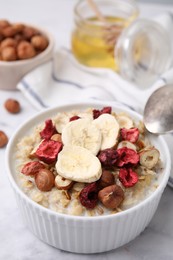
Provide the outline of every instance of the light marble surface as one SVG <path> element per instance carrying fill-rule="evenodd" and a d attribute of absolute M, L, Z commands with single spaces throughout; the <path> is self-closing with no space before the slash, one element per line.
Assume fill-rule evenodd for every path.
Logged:
<path fill-rule="evenodd" d="M 5 149 L 0 149 L 0 203 L 1 207 L 0 214 L 0 259 L 4 260 L 19 260 L 40 259 L 44 260 L 63 259 L 69 260 L 76 259 L 111 259 L 146 260 L 150 259 L 155 260 L 169 260 L 173 259 L 173 190 L 167 187 L 163 195 L 157 211 L 150 224 L 140 236 L 125 246 L 107 253 L 91 255 L 77 255 L 61 251 L 51 247 L 38 240 L 25 226 L 21 217 L 5 172 L 4 157 L 5 153 Z M 72 9 L 75 1 L 71 0 L 38 0 L 36 1 L 32 0 L 28 1 L 18 0 L 0 0 L 0 17 L 9 19 L 13 21 L 20 21 L 32 23 L 43 26 L 53 33 L 57 41 L 56 48 L 60 46 L 70 46 L 70 32 L 72 28 Z M 10 137 L 18 126 L 25 120 L 37 112 L 25 99 L 20 92 L 14 92 L 0 91 L 0 130 L 4 130 Z M 142 15 L 147 16 L 152 16 L 160 13 L 164 10 L 173 11 L 173 5 L 165 5 L 142 4 L 141 7 Z M 11 97 L 15 98 L 20 101 L 22 108 L 21 114 L 16 115 L 11 115 L 7 113 L 3 107 L 4 100 Z M 171 140 L 168 136 L 166 141 L 170 144 Z M 170 145 L 172 155 L 173 153 L 173 145 Z"/>

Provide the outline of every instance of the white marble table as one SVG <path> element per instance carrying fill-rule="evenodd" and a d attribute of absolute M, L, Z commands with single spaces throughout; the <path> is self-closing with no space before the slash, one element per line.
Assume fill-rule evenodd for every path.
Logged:
<path fill-rule="evenodd" d="M 25 226 L 20 215 L 11 189 L 5 172 L 4 157 L 5 149 L 0 149 L 0 203 L 1 207 L 0 214 L 0 259 L 5 260 L 19 260 L 40 259 L 44 260 L 59 259 L 118 259 L 139 260 L 137 259 L 168 260 L 173 259 L 173 190 L 167 186 L 156 213 L 150 224 L 140 236 L 130 243 L 125 246 L 113 251 L 102 254 L 88 255 L 77 255 L 61 251 L 51 247 L 38 240 L 33 234 L 31 234 Z M 69 47 L 70 43 L 70 33 L 72 26 L 72 9 L 75 1 L 71 0 L 36 0 L 38 1 L 30 0 L 26 1 L 18 0 L 0 0 L 0 18 L 7 18 L 13 21 L 22 21 L 37 24 L 45 27 L 53 33 L 57 41 L 56 48 L 60 46 L 65 46 Z M 29 117 L 37 112 L 25 99 L 19 91 L 12 92 L 0 91 L 0 130 L 4 130 L 10 137 L 19 124 Z M 163 5 L 141 4 L 142 15 L 147 16 L 151 16 L 163 12 L 163 10 L 173 11 L 173 5 Z M 3 107 L 3 104 L 6 99 L 12 97 L 17 99 L 21 102 L 22 109 L 21 113 L 17 115 L 11 115 L 7 113 Z"/>

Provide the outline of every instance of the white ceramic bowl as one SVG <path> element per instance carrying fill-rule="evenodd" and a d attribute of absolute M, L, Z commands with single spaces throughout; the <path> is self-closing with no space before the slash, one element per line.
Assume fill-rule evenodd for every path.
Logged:
<path fill-rule="evenodd" d="M 16 182 L 15 169 L 15 161 L 13 160 L 15 151 L 15 146 L 19 139 L 28 134 L 29 129 L 56 114 L 56 112 L 66 111 L 74 109 L 84 109 L 90 107 L 101 108 L 108 105 L 107 103 L 89 103 L 75 104 L 63 106 L 46 110 L 30 119 L 20 127 L 11 139 L 6 150 L 6 167 L 9 179 L 15 194 L 19 208 L 28 227 L 39 239 L 53 246 L 63 250 L 79 253 L 91 253 L 102 252 L 114 249 L 127 243 L 140 234 L 149 223 L 156 210 L 162 194 L 168 180 L 171 165 L 169 152 L 166 144 L 164 140 L 161 136 L 149 136 L 152 142 L 159 150 L 161 154 L 161 158 L 164 164 L 164 171 L 159 180 L 159 187 L 147 198 L 134 207 L 114 215 L 89 217 L 81 216 L 72 216 L 54 212 L 36 203 L 24 194 Z M 141 116 L 136 113 L 117 105 L 113 105 L 112 107 L 114 111 L 126 111 L 135 119 L 141 119 Z"/>
<path fill-rule="evenodd" d="M 30 59 L 21 60 L 13 61 L 0 61 L 0 89 L 9 90 L 15 90 L 18 83 L 23 77 L 26 73 L 30 72 L 31 70 L 44 63 L 51 59 L 53 55 L 54 45 L 54 39 L 52 35 L 49 32 L 42 28 L 30 24 L 26 24 L 27 26 L 31 26 L 39 31 L 48 38 L 49 44 L 45 50 L 36 56 Z"/>

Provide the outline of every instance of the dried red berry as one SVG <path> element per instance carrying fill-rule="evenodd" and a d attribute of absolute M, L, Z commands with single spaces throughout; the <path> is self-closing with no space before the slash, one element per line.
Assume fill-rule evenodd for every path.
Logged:
<path fill-rule="evenodd" d="M 132 143 L 136 143 L 139 137 L 139 129 L 137 128 L 125 129 L 127 128 L 122 128 L 120 132 L 121 132 L 121 135 L 122 139 L 128 141 Z"/>
<path fill-rule="evenodd" d="M 119 156 L 117 152 L 117 151 L 111 148 L 110 148 L 103 150 L 99 153 L 98 158 L 103 166 L 106 167 L 112 167 L 116 165 L 118 158 L 119 160 Z"/>
<path fill-rule="evenodd" d="M 49 140 L 53 134 L 54 135 L 56 133 L 56 129 L 54 125 L 53 124 L 52 120 L 49 119 L 45 121 L 45 126 L 44 128 L 40 133 L 41 138 L 44 139 Z"/>
<path fill-rule="evenodd" d="M 111 114 L 112 110 L 112 108 L 110 107 L 105 107 L 101 110 L 94 109 L 93 112 L 93 118 L 95 119 L 99 117 L 101 115 L 106 113 Z"/>
<path fill-rule="evenodd" d="M 31 161 L 33 162 L 29 162 L 25 164 L 21 171 L 21 173 L 22 173 L 27 176 L 33 176 L 37 173 L 38 173 L 40 169 L 45 169 L 45 165 L 38 161 Z"/>
<path fill-rule="evenodd" d="M 121 183 L 122 183 L 124 187 L 128 188 L 134 186 L 138 181 L 138 176 L 136 172 L 135 172 L 130 168 L 121 168 L 119 172 L 119 179 Z"/>
<path fill-rule="evenodd" d="M 112 108 L 110 107 L 105 107 L 101 110 L 101 114 L 105 114 L 106 113 L 111 114 L 112 110 Z"/>
<path fill-rule="evenodd" d="M 69 121 L 74 121 L 80 119 L 80 117 L 78 116 L 74 116 L 70 118 Z"/>
<path fill-rule="evenodd" d="M 121 147 L 123 148 L 120 148 L 116 150 L 118 154 L 118 158 L 119 157 L 116 165 L 120 167 L 122 167 L 126 165 L 136 165 L 139 161 L 139 156 L 135 150 L 125 147 Z"/>
<path fill-rule="evenodd" d="M 91 183 L 83 188 L 80 193 L 79 198 L 80 201 L 83 206 L 89 209 L 93 209 L 96 205 L 98 201 L 98 192 L 97 183 L 95 182 L 93 183 Z"/>
<path fill-rule="evenodd" d="M 43 140 L 36 151 L 36 156 L 42 161 L 48 164 L 51 164 L 55 162 L 57 158 L 58 153 L 61 151 L 62 147 L 62 143 L 57 141 L 51 140 Z"/>
<path fill-rule="evenodd" d="M 100 110 L 98 110 L 94 109 L 93 112 L 93 119 L 94 119 L 98 118 L 101 114 Z"/>

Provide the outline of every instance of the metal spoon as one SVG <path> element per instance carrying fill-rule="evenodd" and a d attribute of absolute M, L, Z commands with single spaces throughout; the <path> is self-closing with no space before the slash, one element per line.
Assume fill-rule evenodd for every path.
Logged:
<path fill-rule="evenodd" d="M 166 85 L 160 88 L 153 92 L 151 96 L 149 98 L 145 106 L 144 113 L 144 122 L 145 126 L 149 132 L 156 134 L 161 134 L 172 133 L 173 131 L 173 84 L 171 85 Z"/>
<path fill-rule="evenodd" d="M 149 132 L 156 134 L 160 134 L 173 133 L 173 84 L 171 85 L 166 85 L 160 88 L 153 92 L 151 96 L 149 98 L 145 106 L 144 113 L 144 122 L 145 126 Z M 171 176 L 170 176 L 168 181 L 168 185 L 173 188 L 173 172 L 171 172 Z"/>

